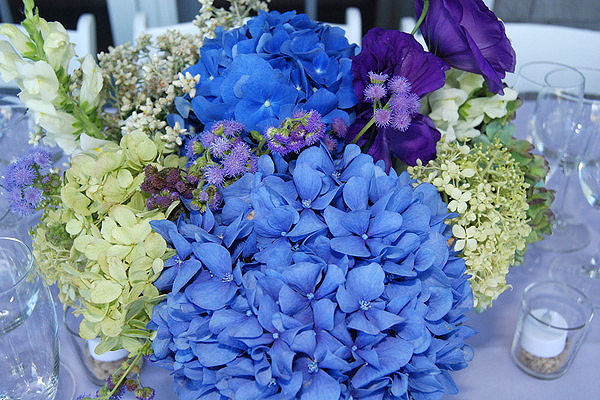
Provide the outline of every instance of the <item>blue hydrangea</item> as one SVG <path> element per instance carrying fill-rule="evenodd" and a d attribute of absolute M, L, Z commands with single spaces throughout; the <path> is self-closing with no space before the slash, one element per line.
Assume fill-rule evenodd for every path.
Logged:
<path fill-rule="evenodd" d="M 268 13 L 263 12 L 251 19 L 242 27 L 229 31 L 217 28 L 214 39 L 206 40 L 202 48 L 200 61 L 184 71 L 200 77 L 194 98 L 190 99 L 189 95 L 176 99 L 175 104 L 179 113 L 179 119 L 171 115 L 169 122 L 179 121 L 181 125 L 193 130 L 199 124 L 210 125 L 217 120 L 234 119 L 242 123 L 250 130 L 255 130 L 263 134 L 266 128 L 277 126 L 297 109 L 316 110 L 328 124 L 337 117 L 348 125 L 352 122 L 348 112 L 356 103 L 352 85 L 351 59 L 357 51 L 356 45 L 349 45 L 343 29 L 312 21 L 305 15 L 292 12 L 281 13 L 273 11 Z"/>
<path fill-rule="evenodd" d="M 222 211 L 184 214 L 176 221 L 152 221 L 152 228 L 164 237 L 175 251 L 155 285 L 166 295 L 166 300 L 155 307 L 149 328 L 157 331 L 153 344 L 152 360 L 171 370 L 175 379 L 175 390 L 181 399 L 295 399 L 310 400 L 389 399 L 439 400 L 444 393 L 458 393 L 449 372 L 465 368 L 473 353 L 464 340 L 475 332 L 464 324 L 466 312 L 472 308 L 472 293 L 463 261 L 448 248 L 447 207 L 431 184 L 416 185 L 407 174 L 385 173 L 383 162 L 376 164 L 355 145 L 349 145 L 339 159 L 333 159 L 324 147 L 309 147 L 289 164 L 279 157 L 261 156 L 256 173 L 249 174 L 222 190 L 225 204 Z"/>

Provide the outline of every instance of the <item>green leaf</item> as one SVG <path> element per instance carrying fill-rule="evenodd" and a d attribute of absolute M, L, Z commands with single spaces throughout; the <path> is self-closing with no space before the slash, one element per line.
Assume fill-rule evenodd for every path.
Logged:
<path fill-rule="evenodd" d="M 107 351 L 118 350 L 119 348 L 119 339 L 115 337 L 102 337 L 101 342 L 95 349 L 94 352 L 98 355 L 100 355 L 107 352 Z"/>
<path fill-rule="evenodd" d="M 108 303 L 116 299 L 121 295 L 122 290 L 122 286 L 112 281 L 105 280 L 103 281 L 97 282 L 95 286 L 91 289 L 91 298 L 92 302 L 100 304 Z"/>
<path fill-rule="evenodd" d="M 80 337 L 84 339 L 89 340 L 97 338 L 99 334 L 101 329 L 100 324 L 90 322 L 84 319 L 79 326 L 78 332 Z"/>

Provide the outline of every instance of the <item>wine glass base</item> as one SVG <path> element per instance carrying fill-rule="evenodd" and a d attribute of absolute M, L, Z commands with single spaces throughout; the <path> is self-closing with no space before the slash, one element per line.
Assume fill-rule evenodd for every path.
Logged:
<path fill-rule="evenodd" d="M 586 225 L 579 223 L 565 223 L 557 226 L 553 228 L 553 232 L 551 236 L 547 237 L 542 241 L 535 244 L 540 249 L 553 252 L 564 253 L 572 252 L 580 250 L 588 246 L 591 240 L 590 232 Z"/>
<path fill-rule="evenodd" d="M 600 264 L 597 257 L 595 258 L 590 254 L 570 254 L 560 256 L 553 261 L 550 267 L 550 277 L 554 280 L 568 284 L 582 291 L 589 299 L 596 309 L 600 307 Z"/>
<path fill-rule="evenodd" d="M 76 393 L 76 386 L 75 379 L 73 373 L 69 367 L 65 364 L 61 362 L 59 372 L 58 385 L 55 400 L 71 400 L 75 399 Z"/>

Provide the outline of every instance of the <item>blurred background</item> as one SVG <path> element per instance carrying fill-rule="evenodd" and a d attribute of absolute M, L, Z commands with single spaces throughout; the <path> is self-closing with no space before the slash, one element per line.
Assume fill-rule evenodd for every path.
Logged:
<path fill-rule="evenodd" d="M 95 17 L 97 44 L 98 51 L 106 51 L 110 45 L 120 44 L 132 39 L 134 31 L 133 18 L 141 12 L 146 14 L 148 28 L 175 24 L 192 21 L 201 6 L 196 0 L 35 0 L 45 20 L 60 21 L 67 29 L 76 30 L 80 16 L 87 13 L 91 14 Z M 270 9 L 283 11 L 295 9 L 321 21 L 342 24 L 347 22 L 346 10 L 352 6 L 360 10 L 362 33 L 375 26 L 398 29 L 403 17 L 414 16 L 414 7 L 413 0 L 271 0 Z M 600 0 L 485 0 L 503 22 L 525 22 L 563 26 L 596 30 L 600 30 Z M 0 0 L 0 21 L 5 22 L 21 22 L 22 0 Z M 215 5 L 222 6 L 227 2 L 223 0 L 216 0 Z"/>

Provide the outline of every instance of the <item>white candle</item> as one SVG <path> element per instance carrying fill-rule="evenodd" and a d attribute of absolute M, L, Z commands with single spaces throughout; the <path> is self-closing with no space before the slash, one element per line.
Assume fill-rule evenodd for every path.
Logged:
<path fill-rule="evenodd" d="M 123 358 L 127 357 L 128 353 L 127 351 L 123 349 L 112 351 L 108 351 L 100 355 L 95 353 L 95 349 L 100 343 L 100 338 L 95 338 L 97 339 L 92 339 L 87 341 L 89 353 L 90 353 L 91 357 L 98 361 L 105 362 L 110 362 L 123 359 Z"/>
<path fill-rule="evenodd" d="M 532 310 L 530 315 L 525 318 L 521 334 L 520 344 L 523 349 L 534 356 L 546 358 L 555 357 L 562 353 L 566 345 L 567 331 L 562 329 L 555 328 L 567 328 L 568 324 L 562 315 L 554 311 L 541 308 Z"/>

